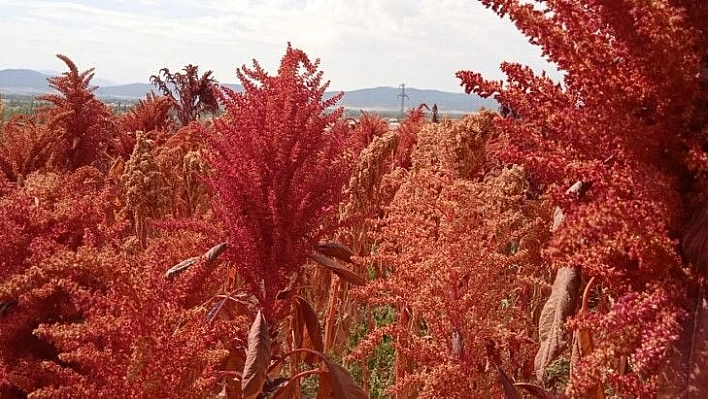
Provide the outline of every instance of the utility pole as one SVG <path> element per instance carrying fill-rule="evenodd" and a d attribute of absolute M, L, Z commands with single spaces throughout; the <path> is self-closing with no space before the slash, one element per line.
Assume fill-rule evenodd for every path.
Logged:
<path fill-rule="evenodd" d="M 405 110 L 405 99 L 410 97 L 405 93 L 405 84 L 403 83 L 399 85 L 401 92 L 396 96 L 401 98 L 401 102 L 400 119 L 403 119 Z"/>

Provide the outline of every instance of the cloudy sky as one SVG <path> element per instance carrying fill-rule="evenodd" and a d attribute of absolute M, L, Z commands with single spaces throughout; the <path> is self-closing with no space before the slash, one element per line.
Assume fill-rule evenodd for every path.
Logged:
<path fill-rule="evenodd" d="M 120 83 L 145 82 L 162 67 L 177 70 L 190 63 L 198 65 L 201 71 L 212 70 L 220 82 L 236 82 L 235 70 L 255 58 L 269 71 L 274 72 L 288 42 L 304 51 L 312 58 L 320 58 L 325 79 L 331 80 L 331 89 L 346 90 L 379 86 L 397 86 L 403 82 L 409 87 L 460 92 L 459 82 L 454 75 L 457 70 L 475 70 L 490 78 L 502 79 L 498 64 L 504 60 L 524 63 L 536 69 L 553 70 L 509 21 L 501 19 L 474 0 L 202 0 L 198 1 L 166 0 L 37 1 L 30 0 L 0 0 L 0 42 L 2 46 L 0 69 L 12 68 L 63 71 L 63 63 L 53 55 L 60 53 L 69 56 L 81 70 L 95 67 L 97 77 Z"/>

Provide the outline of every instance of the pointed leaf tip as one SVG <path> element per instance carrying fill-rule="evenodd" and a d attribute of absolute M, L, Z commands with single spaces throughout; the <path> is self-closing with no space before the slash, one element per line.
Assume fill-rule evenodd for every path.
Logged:
<path fill-rule="evenodd" d="M 213 247 L 206 252 L 204 256 L 207 263 L 211 263 L 212 262 L 223 252 L 227 249 L 227 243 L 225 242 L 217 245 Z"/>
<path fill-rule="evenodd" d="M 214 305 L 209 311 L 206 316 L 206 322 L 209 324 L 213 322 L 213 321 L 221 310 L 228 299 L 226 296 L 223 298 Z"/>
<path fill-rule="evenodd" d="M 357 285 L 366 285 L 366 279 L 354 272 L 350 270 L 340 266 L 334 261 L 327 257 L 320 254 L 311 254 L 310 258 L 319 264 L 325 267 L 342 279 L 352 284 Z"/>
<path fill-rule="evenodd" d="M 165 274 L 165 279 L 172 279 L 176 275 L 182 272 L 197 262 L 200 259 L 197 257 L 193 257 L 182 261 L 168 270 Z"/>
<path fill-rule="evenodd" d="M 337 243 L 333 242 L 326 242 L 324 243 L 320 243 L 317 247 L 317 251 L 324 255 L 334 257 L 349 263 L 354 263 L 350 258 L 355 255 L 353 251 L 348 247 L 342 244 Z"/>

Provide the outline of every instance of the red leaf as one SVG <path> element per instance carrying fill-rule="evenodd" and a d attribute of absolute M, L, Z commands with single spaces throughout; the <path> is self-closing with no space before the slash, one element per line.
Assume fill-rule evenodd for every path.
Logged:
<path fill-rule="evenodd" d="M 242 389 L 244 397 L 250 399 L 256 398 L 261 392 L 266 378 L 266 374 L 270 363 L 271 353 L 271 348 L 270 337 L 265 320 L 261 312 L 259 311 L 250 330 L 248 338 L 248 347 L 242 380 Z"/>
<path fill-rule="evenodd" d="M 311 254 L 310 258 L 321 265 L 325 267 L 338 276 L 342 279 L 352 284 L 357 285 L 366 285 L 366 280 L 354 272 L 338 265 L 330 259 L 320 254 Z"/>
<path fill-rule="evenodd" d="M 216 317 L 221 310 L 228 299 L 228 297 L 224 297 L 215 305 L 210 309 L 206 316 L 206 321 L 208 324 L 212 322 Z"/>
<path fill-rule="evenodd" d="M 519 399 L 519 395 L 515 387 L 513 382 L 509 376 L 505 373 L 501 367 L 496 366 L 499 376 L 501 382 L 504 389 L 506 399 Z"/>
<path fill-rule="evenodd" d="M 300 386 L 299 381 L 286 381 L 285 383 L 281 384 L 275 392 L 272 399 L 288 399 L 296 397 L 296 393 Z"/>
<path fill-rule="evenodd" d="M 355 255 L 353 251 L 348 247 L 342 244 L 331 242 L 324 243 L 320 243 L 317 248 L 317 251 L 324 255 L 334 257 L 349 263 L 353 263 L 351 257 Z"/>
<path fill-rule="evenodd" d="M 222 298 L 208 311 L 206 318 L 207 323 L 211 323 L 219 314 L 223 313 L 224 308 L 231 310 L 231 316 L 240 314 L 247 315 L 251 314 L 247 303 L 242 300 L 243 294 L 237 295 L 218 295 L 214 298 Z"/>
<path fill-rule="evenodd" d="M 322 352 L 324 347 L 323 342 L 322 333 L 319 321 L 316 313 L 309 303 L 303 298 L 299 296 L 296 296 L 296 306 L 298 306 L 298 317 L 302 318 L 301 322 L 307 331 L 311 349 Z M 310 362 L 315 362 L 314 357 L 308 356 Z"/>
<path fill-rule="evenodd" d="M 320 380 L 321 388 L 326 385 L 331 391 L 331 396 L 338 399 L 366 399 L 367 397 L 362 388 L 358 385 L 356 383 L 348 371 L 338 364 L 329 359 L 323 358 L 329 372 L 320 376 Z M 318 392 L 318 397 L 321 397 L 320 395 L 325 392 Z M 323 380 L 326 380 L 326 384 L 322 385 Z"/>
<path fill-rule="evenodd" d="M 319 380 L 319 384 L 316 399 L 329 399 L 334 397 L 332 387 L 326 374 L 321 374 Z"/>

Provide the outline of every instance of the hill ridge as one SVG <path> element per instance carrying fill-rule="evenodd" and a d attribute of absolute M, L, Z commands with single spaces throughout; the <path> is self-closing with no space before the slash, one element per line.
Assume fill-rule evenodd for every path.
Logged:
<path fill-rule="evenodd" d="M 455 111 L 460 112 L 469 112 L 476 111 L 482 107 L 495 109 L 497 103 L 493 100 L 483 99 L 475 95 L 469 95 L 462 93 L 455 93 L 434 89 L 419 89 L 412 87 L 406 87 L 406 108 L 411 108 L 423 103 L 431 106 L 436 103 L 439 110 L 443 112 Z M 395 110 L 400 109 L 399 87 L 383 86 L 349 90 L 334 90 L 326 92 L 326 98 L 343 91 L 344 95 L 337 105 L 350 109 L 375 110 Z M 0 93 L 4 95 L 36 95 L 53 92 L 46 79 L 52 76 L 30 69 L 13 68 L 0 70 Z M 99 86 L 95 93 L 100 98 L 106 100 L 114 100 L 135 101 L 146 96 L 146 94 L 156 90 L 154 86 L 148 83 L 131 83 L 117 85 Z M 238 91 L 242 90 L 242 86 L 231 83 L 223 83 L 223 85 Z"/>

